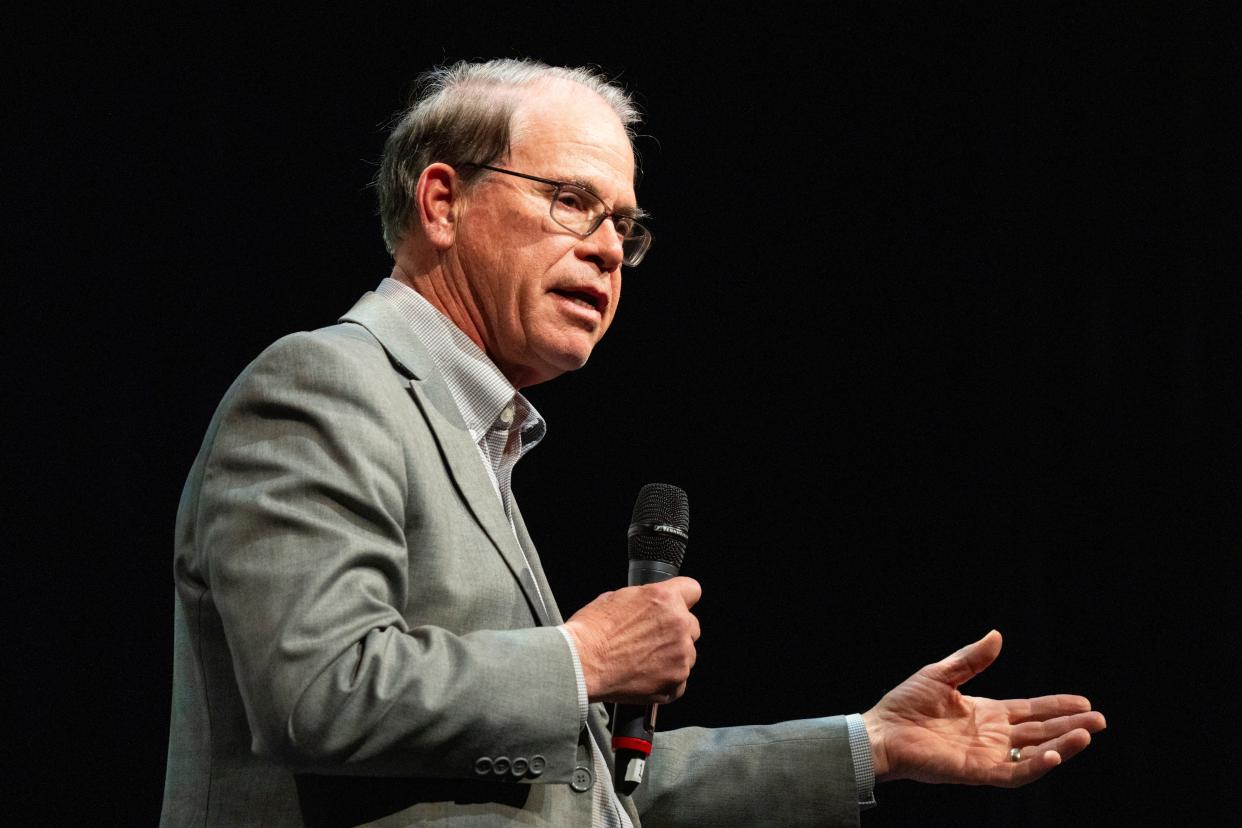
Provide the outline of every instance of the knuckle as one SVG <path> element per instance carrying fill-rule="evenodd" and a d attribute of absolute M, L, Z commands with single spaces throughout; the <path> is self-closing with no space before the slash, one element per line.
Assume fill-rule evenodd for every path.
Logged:
<path fill-rule="evenodd" d="M 646 584 L 633 588 L 644 603 L 650 606 L 658 606 L 667 602 L 667 597 L 662 584 Z"/>
<path fill-rule="evenodd" d="M 684 692 L 685 686 L 684 682 L 677 683 L 679 684 L 667 686 L 660 695 L 661 703 L 670 703 L 680 698 Z"/>

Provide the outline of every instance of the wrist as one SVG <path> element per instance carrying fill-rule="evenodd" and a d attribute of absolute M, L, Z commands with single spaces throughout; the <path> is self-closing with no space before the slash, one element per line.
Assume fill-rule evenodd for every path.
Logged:
<path fill-rule="evenodd" d="M 564 623 L 556 628 L 563 636 L 570 654 L 575 677 L 579 710 L 580 727 L 586 725 L 589 713 L 589 694 L 586 685 L 576 640 Z"/>
<path fill-rule="evenodd" d="M 861 718 L 866 729 L 872 752 L 872 762 L 876 782 L 887 780 L 891 775 L 891 770 L 888 759 L 885 737 L 886 729 L 882 720 L 874 708 L 862 714 Z"/>
<path fill-rule="evenodd" d="M 587 698 L 591 700 L 596 699 L 599 693 L 598 672 L 596 665 L 596 652 L 592 647 L 592 642 L 589 636 L 585 634 L 581 624 L 577 623 L 571 618 L 562 625 L 572 639 Z"/>

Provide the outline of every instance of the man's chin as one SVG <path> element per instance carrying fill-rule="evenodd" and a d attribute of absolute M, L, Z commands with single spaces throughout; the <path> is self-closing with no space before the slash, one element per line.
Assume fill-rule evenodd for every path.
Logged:
<path fill-rule="evenodd" d="M 508 380 L 519 389 L 539 384 L 556 378 L 565 373 L 577 370 L 586 364 L 591 352 L 575 350 L 571 351 L 559 350 L 551 351 L 545 350 L 537 354 L 537 359 L 526 359 L 519 363 L 503 363 L 499 360 L 495 360 Z"/>
<path fill-rule="evenodd" d="M 578 370 L 586 365 L 591 355 L 591 350 L 583 353 L 558 354 L 556 359 L 551 361 L 550 364 L 555 371 L 556 369 L 558 375 Z"/>
<path fill-rule="evenodd" d="M 539 367 L 530 367 L 529 372 L 531 379 L 523 385 L 533 385 L 548 381 L 568 372 L 576 371 L 586 365 L 592 352 L 590 348 L 585 349 L 577 348 L 572 349 L 558 348 L 545 350 L 540 356 Z"/>

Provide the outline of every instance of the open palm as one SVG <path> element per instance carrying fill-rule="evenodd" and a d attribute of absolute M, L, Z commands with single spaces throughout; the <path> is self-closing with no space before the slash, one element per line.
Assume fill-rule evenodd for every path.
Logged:
<path fill-rule="evenodd" d="M 896 779 L 1016 787 L 1037 779 L 1090 744 L 1091 734 L 1105 728 L 1105 718 L 1082 696 L 1062 694 L 1028 699 L 999 700 L 963 695 L 957 688 L 993 663 L 1001 648 L 1001 633 L 995 631 L 938 662 L 926 666 L 888 693 L 863 717 L 872 742 L 877 780 Z M 1010 755 L 1013 748 L 1020 749 L 1017 760 Z"/>

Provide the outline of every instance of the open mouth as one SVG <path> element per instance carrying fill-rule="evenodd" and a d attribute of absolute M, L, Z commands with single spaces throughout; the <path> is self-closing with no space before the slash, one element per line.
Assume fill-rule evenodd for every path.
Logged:
<path fill-rule="evenodd" d="M 558 295 L 574 302 L 582 306 L 596 311 L 602 313 L 604 302 L 603 297 L 595 294 L 584 291 L 563 289 L 553 289 L 552 292 Z"/>

